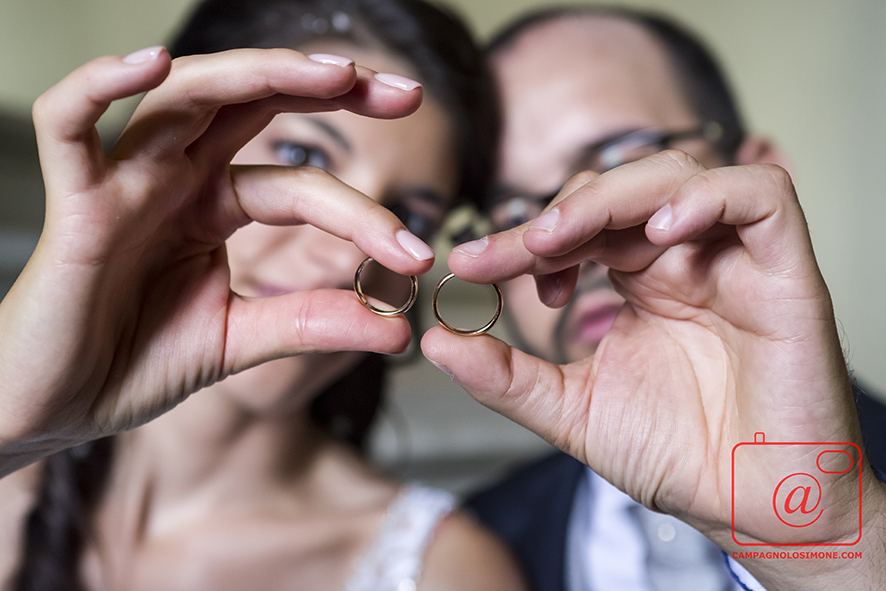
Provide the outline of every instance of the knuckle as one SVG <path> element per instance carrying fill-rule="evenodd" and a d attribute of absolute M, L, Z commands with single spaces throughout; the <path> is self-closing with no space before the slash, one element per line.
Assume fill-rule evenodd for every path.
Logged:
<path fill-rule="evenodd" d="M 39 128 L 51 120 L 51 114 L 53 110 L 53 101 L 52 97 L 53 93 L 53 89 L 49 89 L 39 96 L 34 102 L 31 109 L 32 117 L 35 126 Z"/>
<path fill-rule="evenodd" d="M 651 157 L 659 162 L 661 165 L 677 169 L 679 171 L 695 171 L 703 168 L 700 164 L 694 157 L 683 151 L 675 149 L 667 149 Z"/>
<path fill-rule="evenodd" d="M 598 183 L 592 182 L 598 175 L 591 173 L 590 181 L 580 184 L 576 184 L 571 192 L 564 191 L 565 195 L 557 202 L 565 200 L 567 197 L 571 198 L 574 194 L 577 200 L 584 202 L 595 199 L 602 199 L 607 193 L 607 188 Z"/>
<path fill-rule="evenodd" d="M 70 110 L 70 103 L 80 101 L 96 101 L 96 88 L 102 88 L 102 82 L 118 65 L 118 58 L 111 56 L 103 56 L 92 60 L 81 66 L 69 74 L 62 80 L 41 94 L 32 105 L 31 111 L 35 124 L 46 124 L 51 122 L 62 112 Z"/>
<path fill-rule="evenodd" d="M 582 171 L 570 178 L 566 185 L 571 186 L 579 186 L 586 185 L 590 183 L 600 176 L 600 175 L 592 171 Z"/>
<path fill-rule="evenodd" d="M 573 176 L 568 180 L 555 198 L 552 203 L 557 204 L 563 201 L 575 193 L 593 192 L 595 186 L 594 182 L 600 175 L 591 171 L 583 171 Z"/>
<path fill-rule="evenodd" d="M 319 183 L 328 180 L 331 175 L 321 168 L 313 166 L 298 166 L 284 169 L 288 175 L 293 175 L 298 182 L 311 183 Z"/>
<path fill-rule="evenodd" d="M 198 54 L 199 55 L 188 55 L 177 57 L 171 61 L 171 65 L 170 66 L 171 72 L 177 72 L 194 66 L 194 64 L 199 62 L 206 57 Z"/>
<path fill-rule="evenodd" d="M 295 199 L 300 205 L 314 200 L 335 191 L 335 185 L 338 181 L 334 176 L 322 169 L 312 166 L 300 166 L 296 167 L 281 167 L 275 177 L 275 182 L 281 193 Z"/>
<path fill-rule="evenodd" d="M 767 163 L 759 165 L 764 172 L 770 177 L 775 189 L 779 195 L 793 197 L 795 196 L 795 190 L 792 178 L 786 170 L 780 166 Z"/>
<path fill-rule="evenodd" d="M 719 191 L 717 187 L 717 183 L 710 173 L 710 171 L 706 171 L 699 174 L 694 175 L 688 179 L 681 188 L 681 193 L 685 198 L 690 200 L 703 199 L 718 195 Z"/>

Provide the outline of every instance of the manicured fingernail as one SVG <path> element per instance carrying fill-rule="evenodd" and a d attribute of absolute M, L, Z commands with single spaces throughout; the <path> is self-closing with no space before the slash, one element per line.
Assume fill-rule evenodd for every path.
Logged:
<path fill-rule="evenodd" d="M 396 235 L 397 240 L 406 251 L 416 259 L 422 261 L 430 259 L 434 257 L 434 253 L 432 249 L 420 239 L 413 234 L 405 230 L 400 230 Z"/>
<path fill-rule="evenodd" d="M 480 239 L 464 243 L 454 249 L 473 257 L 479 256 L 488 246 L 489 241 L 488 236 Z"/>
<path fill-rule="evenodd" d="M 403 90 L 410 91 L 421 86 L 419 82 L 413 80 L 396 74 L 386 73 L 378 73 L 374 76 L 377 80 L 387 85 L 395 87 Z"/>
<path fill-rule="evenodd" d="M 454 380 L 454 374 L 448 367 L 441 363 L 429 360 L 432 364 L 449 377 L 449 378 Z"/>
<path fill-rule="evenodd" d="M 669 203 L 656 212 L 648 221 L 648 225 L 658 230 L 666 231 L 670 229 L 672 221 L 672 209 Z"/>
<path fill-rule="evenodd" d="M 164 46 L 153 46 L 133 52 L 123 58 L 123 62 L 129 64 L 140 64 L 155 59 L 164 50 Z"/>
<path fill-rule="evenodd" d="M 551 232 L 555 229 L 560 217 L 559 209 L 554 208 L 540 216 L 530 224 L 529 229 L 534 230 L 543 230 Z"/>
<path fill-rule="evenodd" d="M 332 54 L 317 53 L 306 56 L 312 60 L 320 63 L 336 65 L 342 67 L 348 67 L 354 63 L 353 59 Z"/>

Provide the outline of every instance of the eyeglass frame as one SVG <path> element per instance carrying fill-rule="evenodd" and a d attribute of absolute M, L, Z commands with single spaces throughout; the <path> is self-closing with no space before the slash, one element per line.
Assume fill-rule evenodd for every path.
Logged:
<path fill-rule="evenodd" d="M 667 132 L 650 129 L 635 129 L 626 131 L 604 138 L 585 147 L 576 162 L 587 163 L 592 161 L 595 157 L 600 160 L 599 154 L 614 146 L 627 145 L 638 138 L 647 138 L 641 143 L 637 143 L 637 147 L 648 146 L 658 146 L 659 152 L 671 148 L 674 142 L 692 139 L 703 139 L 716 145 L 724 136 L 724 126 L 717 121 L 708 121 L 700 125 L 686 129 Z M 559 194 L 559 190 L 547 195 L 534 195 L 515 192 L 496 199 L 487 210 L 489 220 L 495 232 L 503 231 L 516 227 L 520 224 L 502 228 L 495 227 L 491 212 L 501 205 L 519 199 L 536 203 L 540 206 L 539 213 Z M 593 170 L 584 166 L 577 167 L 601 174 L 635 160 L 627 160 Z"/>

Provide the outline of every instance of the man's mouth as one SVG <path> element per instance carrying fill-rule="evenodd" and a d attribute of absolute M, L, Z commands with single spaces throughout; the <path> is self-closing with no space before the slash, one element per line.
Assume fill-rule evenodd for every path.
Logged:
<path fill-rule="evenodd" d="M 595 345 L 599 343 L 610 329 L 621 306 L 618 304 L 607 304 L 592 308 L 580 314 L 574 325 L 573 333 L 574 339 L 584 345 Z"/>

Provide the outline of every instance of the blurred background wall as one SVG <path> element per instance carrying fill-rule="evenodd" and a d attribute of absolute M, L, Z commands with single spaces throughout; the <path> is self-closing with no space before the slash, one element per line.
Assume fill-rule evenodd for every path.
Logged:
<path fill-rule="evenodd" d="M 807 216 L 821 267 L 832 292 L 847 354 L 859 377 L 886 392 L 886 364 L 882 360 L 886 338 L 886 284 L 882 225 L 886 222 L 886 54 L 886 3 L 879 0 L 746 0 L 622 0 L 613 3 L 652 8 L 668 13 L 700 32 L 724 62 L 743 105 L 750 127 L 777 139 L 793 162 L 793 173 Z M 123 54 L 166 41 L 193 0 L 0 0 L 0 294 L 5 293 L 36 241 L 42 218 L 42 192 L 29 116 L 30 105 L 39 94 L 78 65 L 101 54 Z M 491 472 L 506 463 L 547 449 L 539 440 L 472 402 L 425 362 L 396 374 L 393 410 L 377 435 L 377 455 L 389 464 L 417 476 L 428 470 L 456 489 L 468 486 L 475 474 Z M 539 0 L 451 0 L 447 3 L 465 15 L 483 38 L 523 11 L 546 4 Z M 132 105 L 125 105 L 108 114 L 110 129 Z"/>

